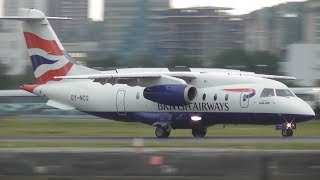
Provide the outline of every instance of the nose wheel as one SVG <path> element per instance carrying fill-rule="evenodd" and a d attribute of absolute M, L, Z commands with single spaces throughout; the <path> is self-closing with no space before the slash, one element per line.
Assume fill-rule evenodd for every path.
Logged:
<path fill-rule="evenodd" d="M 293 136 L 293 132 L 294 134 L 293 129 L 289 128 L 287 129 L 283 129 L 282 132 L 282 136 L 285 137 L 289 137 Z"/>
<path fill-rule="evenodd" d="M 281 130 L 281 133 L 283 137 L 292 137 L 294 133 L 293 129 L 296 129 L 296 123 L 294 123 L 295 117 L 292 117 L 294 118 L 290 121 L 288 121 L 285 117 L 284 115 L 283 118 L 285 121 L 285 123 L 284 123 L 279 126 L 278 125 L 279 129 L 278 128 L 276 129 Z"/>

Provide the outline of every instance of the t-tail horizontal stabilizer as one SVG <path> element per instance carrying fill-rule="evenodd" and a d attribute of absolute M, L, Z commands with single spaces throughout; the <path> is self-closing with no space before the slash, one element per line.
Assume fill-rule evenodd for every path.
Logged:
<path fill-rule="evenodd" d="M 10 20 L 27 21 L 35 21 L 47 19 L 52 20 L 72 20 L 72 18 L 66 17 L 47 17 L 42 13 L 35 14 L 32 12 L 31 11 L 35 10 L 33 9 L 25 9 L 21 8 L 19 12 L 19 16 L 8 16 L 0 17 L 0 20 Z"/>
<path fill-rule="evenodd" d="M 15 16 L 3 16 L 5 17 L 0 17 L 0 20 L 11 20 L 26 21 L 31 21 L 44 20 L 45 18 L 51 20 L 72 20 L 72 18 L 64 17 L 31 17 Z"/>

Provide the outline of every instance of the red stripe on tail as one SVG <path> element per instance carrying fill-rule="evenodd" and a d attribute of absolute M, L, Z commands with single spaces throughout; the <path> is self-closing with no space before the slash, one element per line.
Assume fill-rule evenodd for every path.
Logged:
<path fill-rule="evenodd" d="M 33 93 L 34 89 L 39 86 L 37 85 L 26 85 L 22 86 L 19 88 L 28 92 Z"/>
<path fill-rule="evenodd" d="M 45 73 L 39 77 L 37 78 L 36 79 L 37 84 L 44 84 L 48 82 L 49 81 L 59 81 L 62 79 L 56 79 L 53 77 L 58 76 L 64 76 L 69 72 L 73 65 L 71 62 L 68 62 L 66 65 L 58 69 L 52 70 L 50 70 Z"/>
<path fill-rule="evenodd" d="M 55 40 L 47 40 L 43 39 L 36 35 L 32 33 L 28 32 L 24 32 L 24 35 L 27 46 L 28 49 L 33 48 L 38 48 L 43 50 L 52 55 L 63 55 L 63 54 Z"/>

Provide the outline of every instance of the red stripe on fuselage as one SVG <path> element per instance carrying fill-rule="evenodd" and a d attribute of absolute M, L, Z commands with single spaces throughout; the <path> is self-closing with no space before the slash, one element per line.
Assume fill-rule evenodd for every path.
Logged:
<path fill-rule="evenodd" d="M 45 73 L 39 77 L 37 78 L 36 79 L 37 84 L 44 84 L 48 82 L 49 81 L 59 81 L 62 79 L 56 79 L 53 77 L 58 76 L 64 76 L 69 72 L 73 65 L 71 62 L 68 62 L 66 65 L 58 69 L 52 70 L 50 70 Z"/>
<path fill-rule="evenodd" d="M 28 49 L 33 48 L 38 48 L 43 50 L 52 55 L 63 55 L 63 54 L 55 40 L 47 40 L 43 39 L 36 35 L 32 33 L 28 32 L 24 32 L 24 35 L 26 43 Z"/>

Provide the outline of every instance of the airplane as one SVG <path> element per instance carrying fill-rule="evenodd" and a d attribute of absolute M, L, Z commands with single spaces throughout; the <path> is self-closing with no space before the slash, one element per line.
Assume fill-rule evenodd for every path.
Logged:
<path fill-rule="evenodd" d="M 51 26 L 48 19 L 67 19 L 56 17 L 47 17 L 41 11 L 34 9 L 22 9 L 19 16 L 1 17 L 0 19 L 22 21 L 22 30 L 36 79 L 36 83 L 32 85 L 24 85 L 19 88 L 23 90 L 48 99 L 47 105 L 64 110 L 71 110 L 75 109 L 99 117 L 118 121 L 139 122 L 155 127 L 155 135 L 159 138 L 167 138 L 172 130 L 179 129 L 191 129 L 193 137 L 205 137 L 208 127 L 219 124 L 241 124 L 264 125 L 276 125 L 276 130 L 281 130 L 282 136 L 287 137 L 292 136 L 297 123 L 308 121 L 314 119 L 315 114 L 308 104 L 299 98 L 285 85 L 275 79 L 295 79 L 294 77 L 258 74 L 236 70 L 221 69 L 177 67 L 173 68 L 134 68 L 116 69 L 108 71 L 99 71 L 80 65 L 68 55 Z"/>

